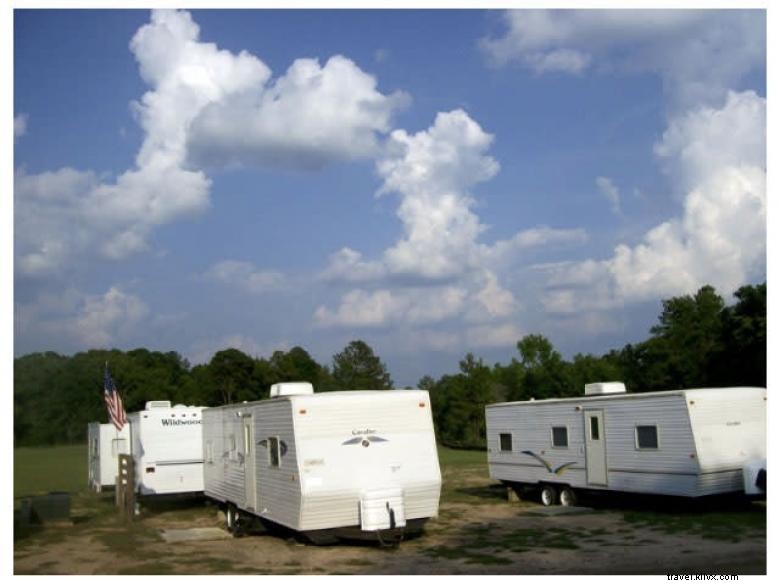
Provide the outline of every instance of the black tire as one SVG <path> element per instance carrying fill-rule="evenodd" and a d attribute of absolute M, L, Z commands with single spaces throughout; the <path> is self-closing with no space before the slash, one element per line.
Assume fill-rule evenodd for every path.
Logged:
<path fill-rule="evenodd" d="M 225 526 L 228 533 L 235 535 L 237 534 L 238 518 L 237 509 L 235 505 L 229 503 L 226 508 L 225 513 Z"/>
<path fill-rule="evenodd" d="M 337 544 L 339 540 L 338 536 L 331 529 L 326 529 L 322 530 L 306 531 L 304 535 L 310 543 L 316 546 L 328 546 Z"/>
<path fill-rule="evenodd" d="M 540 500 L 543 506 L 550 506 L 555 504 L 558 500 L 558 495 L 557 491 L 555 487 L 551 485 L 545 485 L 541 487 L 540 496 Z"/>
<path fill-rule="evenodd" d="M 576 493 L 571 487 L 565 487 L 560 490 L 559 497 L 559 501 L 561 506 L 566 506 L 568 507 L 577 505 L 577 497 Z"/>
<path fill-rule="evenodd" d="M 405 529 L 404 530 L 404 540 L 407 540 L 421 537 L 424 532 L 424 527 L 428 519 L 424 518 L 422 519 L 417 519 L 407 520 Z"/>

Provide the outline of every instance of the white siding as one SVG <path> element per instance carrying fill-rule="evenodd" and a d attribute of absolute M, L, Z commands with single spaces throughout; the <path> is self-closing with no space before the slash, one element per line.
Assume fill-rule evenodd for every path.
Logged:
<path fill-rule="evenodd" d="M 156 408 L 128 414 L 135 471 L 135 486 L 138 493 L 146 495 L 201 492 L 203 488 L 202 407 L 186 407 L 181 405 L 170 408 Z"/>
<path fill-rule="evenodd" d="M 396 487 L 402 490 L 406 520 L 437 516 L 441 482 L 428 392 L 403 390 L 372 392 L 337 392 L 294 399 L 295 421 L 304 487 L 301 526 L 305 530 L 360 524 L 359 505 L 363 493 L 380 488 Z M 368 447 L 363 447 L 360 439 L 376 437 L 384 440 L 370 442 Z"/>
<path fill-rule="evenodd" d="M 130 452 L 129 425 L 125 425 L 119 432 L 113 424 L 103 424 L 94 422 L 88 424 L 88 485 L 99 492 L 102 487 L 114 486 L 118 468 L 118 454 Z"/>
<path fill-rule="evenodd" d="M 587 487 L 584 471 L 584 429 L 582 411 L 587 409 L 603 410 L 608 470 L 607 490 L 695 496 L 742 490 L 742 467 L 748 462 L 766 458 L 766 390 L 761 388 L 718 388 L 508 403 L 491 405 L 486 408 L 488 431 L 488 458 L 491 477 L 508 481 L 535 483 L 542 481 L 566 483 L 575 487 Z M 636 426 L 656 426 L 658 431 L 658 449 L 638 449 L 636 445 Z M 549 427 L 562 424 L 569 427 L 569 449 L 552 449 Z M 577 461 L 557 476 L 530 457 L 521 453 L 525 450 L 533 451 L 554 468 L 568 461 Z M 512 432 L 514 448 L 510 454 L 499 451 L 499 435 L 503 432 Z"/>
<path fill-rule="evenodd" d="M 362 493 L 367 490 L 396 486 L 403 491 L 406 519 L 431 517 L 437 514 L 441 482 L 428 393 L 421 391 L 326 392 L 318 395 L 282 397 L 246 404 L 204 410 L 204 445 L 212 441 L 213 462 L 205 464 L 205 491 L 208 496 L 244 507 L 244 485 L 243 466 L 224 457 L 227 450 L 223 445 L 229 433 L 234 432 L 242 447 L 242 419 L 236 416 L 237 411 L 252 415 L 255 438 L 255 461 L 258 515 L 297 530 L 312 530 L 360 525 L 359 506 Z M 287 445 L 278 468 L 270 466 L 267 446 L 269 437 L 277 437 Z M 367 437 L 378 437 L 385 440 L 371 440 L 367 448 L 360 443 Z M 354 438 L 357 442 L 344 444 Z"/>
<path fill-rule="evenodd" d="M 255 463 L 258 509 L 262 516 L 294 529 L 299 529 L 300 505 L 300 476 L 290 400 L 280 398 L 254 404 L 252 409 L 255 437 Z M 278 437 L 286 446 L 286 452 L 281 456 L 279 467 L 271 467 L 269 460 L 268 437 Z M 265 440 L 265 446 L 257 444 Z"/>
<path fill-rule="evenodd" d="M 207 460 L 205 466 L 205 494 L 219 501 L 232 503 L 242 509 L 247 509 L 243 425 L 244 417 L 251 415 L 254 433 L 254 449 L 253 453 L 255 474 L 253 481 L 257 496 L 257 506 L 253 513 L 294 529 L 299 529 L 300 503 L 300 480 L 291 411 L 291 404 L 288 398 L 277 399 L 206 409 L 204 413 L 204 450 L 212 452 L 212 461 Z M 272 467 L 269 460 L 268 441 L 269 437 L 277 437 L 284 442 L 286 449 L 280 460 L 280 467 Z M 234 441 L 235 451 L 230 450 Z"/>
<path fill-rule="evenodd" d="M 741 467 L 735 469 L 713 472 L 705 472 L 698 476 L 696 488 L 697 495 L 706 495 L 731 492 L 739 492 L 744 490 L 743 475 Z"/>
<path fill-rule="evenodd" d="M 762 388 L 730 388 L 726 389 L 703 389 L 687 391 L 686 395 L 691 422 L 694 432 L 698 456 L 702 471 L 711 472 L 739 468 L 749 461 L 766 458 L 766 390 Z"/>
<path fill-rule="evenodd" d="M 230 502 L 240 506 L 244 504 L 244 483 L 243 446 L 241 442 L 242 432 L 241 420 L 237 415 L 238 406 L 223 408 L 208 408 L 203 411 L 204 486 L 204 492 L 207 496 L 223 502 Z M 236 451 L 231 453 L 230 444 L 231 435 L 235 441 Z"/>
<path fill-rule="evenodd" d="M 597 489 L 602 487 L 588 485 L 585 470 L 584 409 L 603 411 L 607 466 L 607 489 L 622 491 L 694 495 L 697 483 L 698 467 L 690 425 L 683 395 L 679 393 L 654 393 L 643 396 L 621 396 L 512 403 L 488 406 L 486 412 L 488 431 L 488 459 L 491 478 L 524 483 L 550 482 Z M 656 450 L 641 450 L 636 447 L 635 430 L 638 425 L 657 426 L 660 447 Z M 551 427 L 567 425 L 569 448 L 552 448 Z M 498 435 L 503 432 L 511 432 L 513 436 L 513 449 L 511 453 L 501 453 Z M 553 470 L 567 463 L 573 463 L 557 473 L 551 472 L 542 463 L 522 451 L 530 451 L 544 459 Z"/>
<path fill-rule="evenodd" d="M 508 481 L 528 483 L 547 481 L 578 486 L 585 485 L 585 469 L 583 419 L 582 412 L 575 410 L 575 406 L 537 401 L 526 403 L 515 403 L 510 406 L 486 408 L 488 461 L 491 478 Z M 552 447 L 552 426 L 566 426 L 568 430 L 568 448 Z M 501 452 L 499 438 L 500 433 L 510 433 L 512 437 L 512 452 Z M 529 451 L 546 461 L 553 471 L 549 471 L 542 462 L 522 451 Z M 554 470 L 567 463 L 571 463 L 556 474 Z"/>
<path fill-rule="evenodd" d="M 698 463 L 695 457 L 695 447 L 683 394 L 672 394 L 664 396 L 656 395 L 634 400 L 616 400 L 604 404 L 608 471 L 608 487 L 613 490 L 674 495 L 695 495 L 696 480 L 698 473 Z M 656 426 L 658 435 L 658 450 L 645 450 L 636 448 L 635 428 L 640 425 Z"/>

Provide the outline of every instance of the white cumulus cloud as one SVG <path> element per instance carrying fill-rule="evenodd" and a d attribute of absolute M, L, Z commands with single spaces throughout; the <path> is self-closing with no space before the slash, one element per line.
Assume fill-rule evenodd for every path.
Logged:
<path fill-rule="evenodd" d="M 314 320 L 321 326 L 385 326 L 395 323 L 413 324 L 437 322 L 456 318 L 472 323 L 484 323 L 508 317 L 519 306 L 512 292 L 502 285 L 498 272 L 513 264 L 524 251 L 548 245 L 569 245 L 583 242 L 588 238 L 583 230 L 558 229 L 542 226 L 527 229 L 491 244 L 479 242 L 487 228 L 474 211 L 473 187 L 494 177 L 500 168 L 498 162 L 487 153 L 494 139 L 462 109 L 438 114 L 430 127 L 413 134 L 400 129 L 392 132 L 377 162 L 377 171 L 384 182 L 378 192 L 380 196 L 398 195 L 397 215 L 402 225 L 402 236 L 377 259 L 365 259 L 359 251 L 344 248 L 333 254 L 321 276 L 330 282 L 363 285 L 345 293 L 337 308 L 318 307 Z"/>
<path fill-rule="evenodd" d="M 224 260 L 213 265 L 205 274 L 206 278 L 255 294 L 279 289 L 285 285 L 286 277 L 279 272 L 259 270 L 253 263 L 234 260 Z"/>
<path fill-rule="evenodd" d="M 672 110 L 678 111 L 706 103 L 711 105 L 720 102 L 751 68 L 763 65 L 765 57 L 765 13 L 760 10 L 700 10 L 619 9 L 615 10 L 515 10 L 504 13 L 504 31 L 498 36 L 483 39 L 481 45 L 491 62 L 498 66 L 517 63 L 539 74 L 554 72 L 581 74 L 586 70 L 608 70 L 622 72 L 652 72 L 660 74 L 671 102 Z"/>
<path fill-rule="evenodd" d="M 83 348 L 108 348 L 114 346 L 133 333 L 145 322 L 149 314 L 148 306 L 139 296 L 125 291 L 119 285 L 113 285 L 105 293 L 91 294 L 69 287 L 55 293 L 44 291 L 31 300 L 17 302 L 15 308 L 15 326 L 17 335 L 24 337 L 35 336 L 47 340 L 43 347 L 48 348 L 64 347 Z"/>
<path fill-rule="evenodd" d="M 618 214 L 620 213 L 620 192 L 611 179 L 607 177 L 600 176 L 596 178 L 596 184 L 599 190 L 608 201 L 613 211 Z"/>
<path fill-rule="evenodd" d="M 403 225 L 404 237 L 384 253 L 384 263 L 391 274 L 410 275 L 433 279 L 442 279 L 456 276 L 479 265 L 478 250 L 475 240 L 485 228 L 472 210 L 473 202 L 470 192 L 472 187 L 493 177 L 500 170 L 497 161 L 485 154 L 493 139 L 461 109 L 438 114 L 434 123 L 430 128 L 412 135 L 403 130 L 392 131 L 384 154 L 377 163 L 378 172 L 384 180 L 380 194 L 397 193 L 402 197 L 397 213 Z"/>
<path fill-rule="evenodd" d="M 503 33 L 482 40 L 482 48 L 494 65 L 505 66 L 514 63 L 536 72 L 617 74 L 652 73 L 660 78 L 667 100 L 668 124 L 653 152 L 668 177 L 681 212 L 647 231 L 638 241 L 618 244 L 611 258 L 552 264 L 539 267 L 546 275 L 548 288 L 543 304 L 549 312 L 563 314 L 586 310 L 603 311 L 620 304 L 691 292 L 708 282 L 727 295 L 743 283 L 766 275 L 766 101 L 751 91 L 734 91 L 752 72 L 761 72 L 765 66 L 765 12 L 760 10 L 518 10 L 505 13 Z M 609 177 L 598 177 L 595 184 L 616 213 L 620 213 L 620 191 Z"/>
<path fill-rule="evenodd" d="M 153 10 L 149 22 L 138 30 L 129 44 L 142 78 L 151 87 L 133 106 L 145 135 L 134 166 L 110 180 L 93 172 L 64 168 L 33 175 L 18 170 L 15 188 L 18 272 L 25 276 L 40 276 L 56 272 L 66 273 L 74 262 L 97 253 L 104 258 L 119 259 L 147 248 L 149 234 L 157 226 L 206 210 L 210 204 L 210 179 L 198 166 L 236 163 L 297 166 L 304 169 L 331 161 L 371 155 L 376 150 L 377 134 L 388 131 L 391 114 L 407 100 L 403 93 L 385 96 L 376 89 L 376 80 L 343 56 L 332 57 L 322 67 L 313 59 L 296 60 L 283 77 L 273 80 L 271 71 L 259 58 L 244 51 L 236 54 L 200 40 L 200 29 L 187 11 Z M 22 129 L 23 117 L 14 126 Z"/>
<path fill-rule="evenodd" d="M 461 315 L 472 304 L 466 300 L 480 293 L 480 289 L 463 283 L 464 279 L 479 266 L 481 251 L 475 239 L 485 229 L 471 209 L 473 201 L 469 191 L 473 185 L 491 178 L 498 170 L 498 163 L 485 153 L 493 138 L 486 133 L 462 110 L 438 114 L 432 127 L 413 135 L 401 130 L 392 131 L 376 169 L 384 180 L 379 194 L 396 193 L 401 197 L 397 213 L 403 227 L 403 236 L 397 243 L 385 251 L 381 259 L 365 261 L 359 252 L 346 248 L 333 255 L 322 276 L 331 280 L 347 282 L 411 282 L 416 284 L 376 290 L 353 289 L 343 296 L 338 307 L 332 310 L 322 306 L 315 312 L 315 322 L 322 326 L 384 326 L 390 324 L 409 324 L 432 323 Z M 485 302 L 492 303 L 500 309 L 508 302 L 503 298 L 492 299 L 489 290 L 484 292 Z M 449 285 L 448 281 L 461 281 L 456 286 Z"/>
<path fill-rule="evenodd" d="M 318 326 L 326 326 L 379 327 L 390 323 L 398 325 L 404 324 L 417 325 L 435 323 L 459 315 L 463 310 L 468 291 L 455 286 L 431 288 L 427 287 L 395 289 L 397 290 L 383 289 L 371 291 L 360 289 L 354 289 L 343 296 L 337 309 L 331 310 L 323 306 L 318 307 L 315 313 L 315 321 Z"/>
<path fill-rule="evenodd" d="M 619 244 L 611 259 L 564 264 L 548 267 L 551 290 L 546 302 L 547 309 L 554 312 L 570 312 L 582 308 L 605 308 L 618 303 L 691 293 L 704 284 L 712 284 L 723 294 L 730 294 L 738 287 L 753 279 L 765 277 L 767 221 L 765 144 L 766 100 L 751 92 L 730 93 L 721 108 L 701 107 L 673 120 L 654 150 L 684 195 L 681 214 L 652 228 L 636 245 Z"/>
<path fill-rule="evenodd" d="M 501 324 L 494 324 L 474 326 L 466 329 L 463 341 L 466 347 L 475 348 L 502 347 L 512 347 L 523 337 L 524 333 L 522 329 L 515 324 L 511 323 L 505 323 Z"/>
<path fill-rule="evenodd" d="M 87 347 L 109 347 L 116 338 L 137 324 L 148 315 L 148 308 L 142 300 L 134 295 L 126 293 L 116 287 L 112 287 L 105 294 L 87 296 L 82 305 L 73 323 L 73 327 L 77 335 Z"/>
<path fill-rule="evenodd" d="M 409 97 L 400 91 L 386 97 L 376 89 L 376 80 L 344 56 L 333 56 L 322 67 L 316 59 L 300 59 L 295 61 L 283 76 L 267 86 L 260 86 L 249 92 L 242 92 L 208 106 L 193 122 L 188 141 L 191 160 L 204 165 L 235 165 L 284 166 L 318 168 L 332 161 L 356 159 L 374 155 L 378 147 L 377 134 L 389 132 L 392 114 L 407 103 Z"/>
<path fill-rule="evenodd" d="M 717 107 L 704 105 L 672 118 L 661 139 L 654 147 L 654 151 L 666 171 L 684 193 L 700 185 L 722 169 L 737 166 L 766 168 L 766 100 L 760 97 L 754 91 L 729 92 Z"/>
<path fill-rule="evenodd" d="M 24 113 L 20 113 L 14 117 L 14 122 L 13 126 L 14 130 L 14 140 L 26 134 L 27 129 L 28 115 Z"/>

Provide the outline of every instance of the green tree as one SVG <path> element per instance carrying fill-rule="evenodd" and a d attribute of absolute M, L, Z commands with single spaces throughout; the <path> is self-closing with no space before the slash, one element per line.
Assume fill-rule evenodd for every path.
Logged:
<path fill-rule="evenodd" d="M 493 371 L 493 376 L 496 383 L 500 389 L 499 391 L 504 400 L 511 401 L 518 401 L 530 398 L 524 387 L 525 370 L 522 365 L 516 358 L 512 358 L 507 366 L 499 363 L 495 364 Z"/>
<path fill-rule="evenodd" d="M 297 346 L 287 352 L 275 351 L 269 360 L 267 374 L 267 381 L 271 384 L 282 382 L 308 382 L 312 384 L 317 392 L 329 389 L 330 383 L 329 374 L 326 369 L 316 362 L 304 348 Z"/>
<path fill-rule="evenodd" d="M 139 348 L 126 353 L 116 352 L 109 361 L 111 372 L 128 412 L 142 409 L 148 400 L 169 400 L 175 403 L 187 402 L 187 397 L 183 391 L 186 386 L 185 381 L 189 374 L 189 364 L 176 352 L 165 353 Z M 102 377 L 99 382 L 102 386 Z"/>
<path fill-rule="evenodd" d="M 614 381 L 622 381 L 625 383 L 620 365 L 615 355 L 608 354 L 600 357 L 594 356 L 589 354 L 585 355 L 578 353 L 574 357 L 568 369 L 569 386 L 573 395 L 584 393 L 584 386 L 588 383 Z"/>
<path fill-rule="evenodd" d="M 723 341 L 721 351 L 716 354 L 711 367 L 714 375 L 723 385 L 746 385 L 766 387 L 767 381 L 767 319 L 766 283 L 758 285 L 743 286 L 734 293 L 737 301 L 733 306 L 727 307 L 722 311 Z"/>
<path fill-rule="evenodd" d="M 521 356 L 522 386 L 524 394 L 529 397 L 541 398 L 558 397 L 570 395 L 574 392 L 567 379 L 567 365 L 548 339 L 542 335 L 532 334 L 523 337 L 517 344 L 517 348 Z"/>
<path fill-rule="evenodd" d="M 695 295 L 678 296 L 663 301 L 659 323 L 651 328 L 651 338 L 644 343 L 644 373 L 646 390 L 686 388 L 706 386 L 712 381 L 708 369 L 715 355 L 722 351 L 722 313 L 725 303 L 710 285 L 702 287 Z"/>
<path fill-rule="evenodd" d="M 429 375 L 424 375 L 419 381 L 416 388 L 430 392 L 435 389 L 436 385 L 436 381 Z"/>
<path fill-rule="evenodd" d="M 490 368 L 484 364 L 481 359 L 477 359 L 469 352 L 459 364 L 462 373 L 463 397 L 468 402 L 465 411 L 467 415 L 467 419 L 463 421 L 464 427 L 464 440 L 467 445 L 484 445 L 486 440 L 485 405 L 496 401 L 496 389 Z"/>
<path fill-rule="evenodd" d="M 502 388 L 495 380 L 491 369 L 469 352 L 459 363 L 460 371 L 457 375 L 445 375 L 435 382 L 429 375 L 420 380 L 420 387 L 429 390 L 431 396 L 433 415 L 437 436 L 442 443 L 457 447 L 485 447 L 485 424 L 484 413 L 485 405 L 497 401 Z"/>
<path fill-rule="evenodd" d="M 57 430 L 50 422 L 56 407 L 52 404 L 59 402 L 64 374 L 70 358 L 51 352 L 27 354 L 14 360 L 14 440 L 16 445 L 36 445 L 56 442 Z"/>
<path fill-rule="evenodd" d="M 392 388 L 392 381 L 385 365 L 368 344 L 361 340 L 356 340 L 351 342 L 340 352 L 333 356 L 332 376 L 337 386 L 342 389 L 363 389 L 380 390 Z"/>
<path fill-rule="evenodd" d="M 262 391 L 254 376 L 255 372 L 255 360 L 237 349 L 230 348 L 216 352 L 207 366 L 210 372 L 211 390 L 208 400 L 208 404 L 228 404 L 245 400 L 256 400 L 260 398 Z"/>

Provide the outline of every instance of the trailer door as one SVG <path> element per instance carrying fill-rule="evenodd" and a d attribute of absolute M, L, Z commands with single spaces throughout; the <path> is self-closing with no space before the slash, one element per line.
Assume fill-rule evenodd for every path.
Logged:
<path fill-rule="evenodd" d="M 255 511 L 257 507 L 257 499 L 256 484 L 257 486 L 256 471 L 254 433 L 253 418 L 251 414 L 243 418 L 244 458 L 245 506 L 248 510 Z"/>
<path fill-rule="evenodd" d="M 606 447 L 603 410 L 584 410 L 587 481 L 588 485 L 596 485 L 607 486 L 607 472 Z"/>

